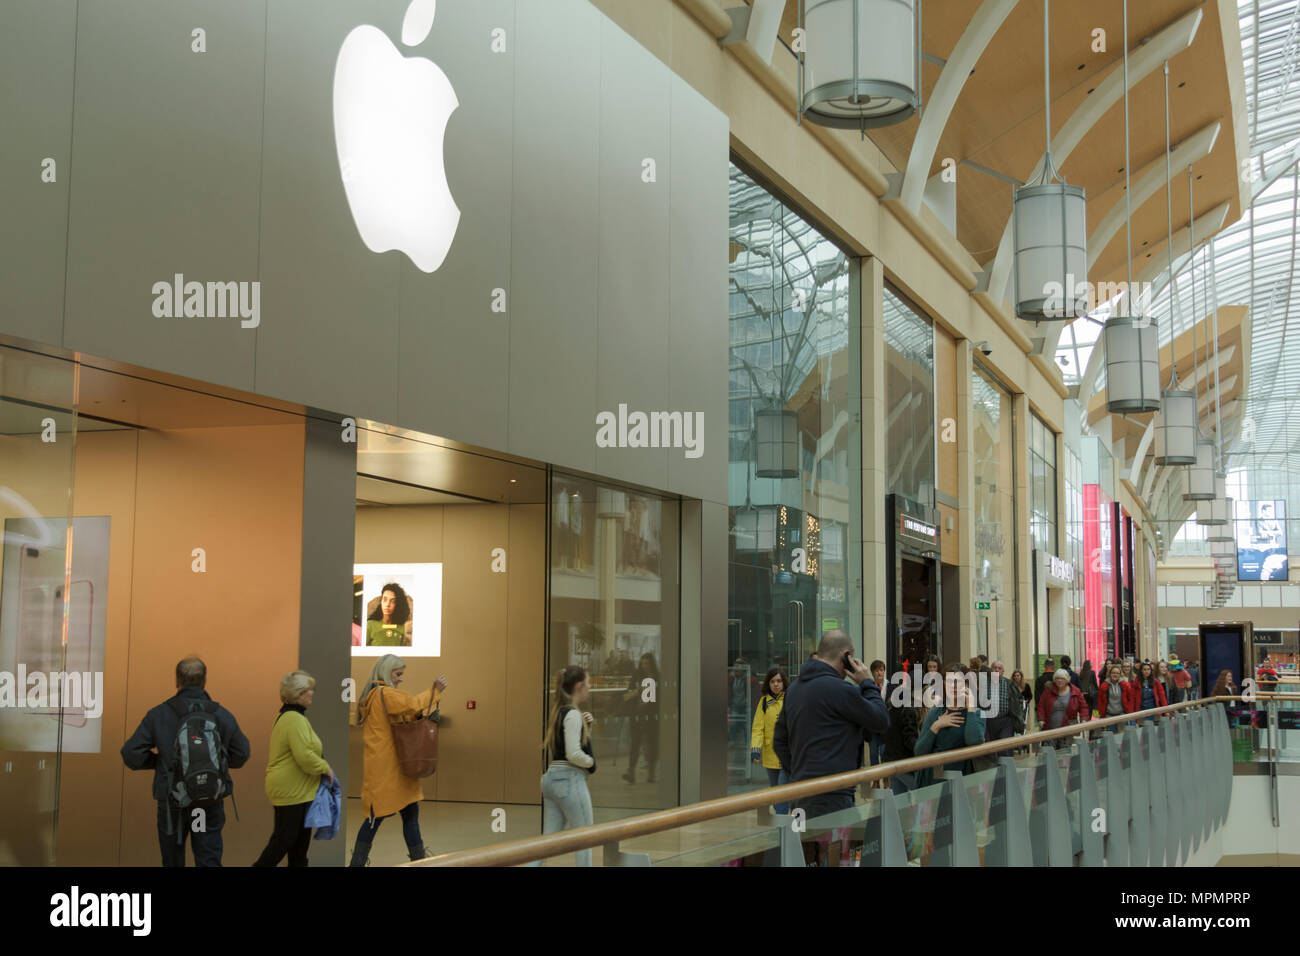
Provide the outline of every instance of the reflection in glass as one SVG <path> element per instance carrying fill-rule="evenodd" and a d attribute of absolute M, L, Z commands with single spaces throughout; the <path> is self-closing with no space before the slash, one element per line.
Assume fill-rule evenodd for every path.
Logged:
<path fill-rule="evenodd" d="M 843 628 L 861 643 L 861 593 L 854 541 L 860 539 L 860 407 L 856 261 L 735 164 L 730 170 L 729 288 L 729 499 L 730 533 L 727 673 L 728 775 L 729 793 L 768 785 L 765 767 L 750 760 L 751 735 L 765 676 L 772 667 L 783 667 L 792 681 L 826 629 Z"/>
<path fill-rule="evenodd" d="M 591 729 L 598 770 L 587 780 L 597 822 L 639 810 L 662 809 L 678 804 L 678 760 L 679 652 L 677 504 L 672 501 L 555 472 L 551 485 L 551 588 L 547 671 L 549 694 L 553 694 L 554 674 L 573 663 L 586 669 L 591 690 L 587 706 L 596 719 Z"/>
<path fill-rule="evenodd" d="M 3 581 L 0 586 L 0 669 L 12 672 L 35 665 L 46 672 L 94 666 L 82 653 L 81 632 L 90 628 L 86 601 L 78 600 L 72 619 L 74 644 L 72 663 L 68 664 L 67 630 L 73 595 L 84 591 L 82 584 L 72 591 L 64 590 L 65 574 L 71 572 L 68 528 L 71 511 L 77 422 L 74 400 L 76 368 L 73 363 L 0 346 L 0 525 L 3 529 Z M 38 701 L 25 697 L 8 713 L 0 732 L 0 865 L 46 866 L 55 864 L 55 830 L 58 808 L 57 780 L 62 753 L 60 735 L 65 721 Z"/>

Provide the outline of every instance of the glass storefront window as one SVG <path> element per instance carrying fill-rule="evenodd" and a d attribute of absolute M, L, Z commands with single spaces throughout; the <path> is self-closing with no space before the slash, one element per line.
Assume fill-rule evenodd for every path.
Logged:
<path fill-rule="evenodd" d="M 1057 556 L 1057 500 L 1056 435 L 1038 416 L 1031 413 L 1029 454 L 1031 506 L 1030 514 L 1032 546 L 1037 549 Z"/>
<path fill-rule="evenodd" d="M 68 618 L 74 622 L 71 645 L 75 656 L 81 644 L 75 622 L 86 614 L 78 601 L 79 589 L 65 591 L 65 571 L 69 571 L 69 515 L 73 513 L 74 455 L 78 425 L 74 403 L 76 367 L 71 362 L 0 346 L 0 518 L 3 540 L 3 559 L 0 563 L 0 656 L 7 670 L 46 674 L 64 671 L 69 657 Z M 85 724 L 85 718 L 67 715 L 44 700 L 25 695 L 16 706 L 0 707 L 0 824 L 0 865 L 53 866 L 63 724 Z"/>
<path fill-rule="evenodd" d="M 989 609 L 979 613 L 976 652 L 987 654 L 991 658 L 1015 659 L 1017 647 L 1017 581 L 1015 567 L 1014 489 L 1015 485 L 1015 426 L 1011 395 L 977 363 L 972 372 L 972 399 L 974 423 L 974 501 L 976 534 L 973 594 L 976 601 L 989 604 Z"/>
<path fill-rule="evenodd" d="M 861 642 L 861 590 L 857 568 L 861 502 L 860 355 L 856 276 L 857 262 L 737 165 L 730 169 L 729 298 L 730 385 L 729 390 L 729 483 L 730 539 L 728 649 L 728 785 L 732 792 L 768 784 L 764 767 L 750 761 L 751 729 L 766 674 L 777 666 L 793 679 L 825 630 L 843 628 Z"/>
<path fill-rule="evenodd" d="M 932 322 L 891 289 L 886 289 L 883 296 L 883 333 L 886 345 L 886 378 L 887 406 L 890 410 L 886 439 L 889 484 L 888 491 L 932 507 L 935 483 L 934 332 Z"/>
<path fill-rule="evenodd" d="M 680 645 L 678 629 L 679 509 L 677 502 L 578 477 L 555 473 L 551 482 L 550 610 L 547 649 L 547 714 L 552 707 L 556 674 L 573 663 L 586 669 L 591 692 L 586 707 L 596 718 L 592 726 L 593 748 L 603 772 L 590 776 L 588 785 L 597 822 L 647 810 L 678 806 Z"/>

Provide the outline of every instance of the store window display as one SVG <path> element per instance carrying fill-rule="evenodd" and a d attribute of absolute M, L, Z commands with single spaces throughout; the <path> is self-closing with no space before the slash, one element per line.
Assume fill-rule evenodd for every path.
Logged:
<path fill-rule="evenodd" d="M 677 503 L 645 492 L 621 488 L 573 476 L 552 475 L 551 600 L 547 668 L 552 677 L 565 667 L 581 667 L 586 674 L 589 693 L 582 708 L 596 718 L 590 731 L 604 771 L 587 780 L 596 812 L 668 807 L 677 805 L 678 685 L 679 676 Z"/>

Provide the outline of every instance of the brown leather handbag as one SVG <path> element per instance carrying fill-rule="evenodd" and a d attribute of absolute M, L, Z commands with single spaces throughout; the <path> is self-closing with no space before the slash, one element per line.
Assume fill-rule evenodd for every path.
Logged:
<path fill-rule="evenodd" d="M 392 732 L 399 770 L 403 775 L 418 779 L 433 775 L 437 769 L 438 753 L 438 713 L 436 709 L 431 713 L 418 715 L 410 721 L 394 721 L 388 713 L 381 686 L 381 703 Z"/>

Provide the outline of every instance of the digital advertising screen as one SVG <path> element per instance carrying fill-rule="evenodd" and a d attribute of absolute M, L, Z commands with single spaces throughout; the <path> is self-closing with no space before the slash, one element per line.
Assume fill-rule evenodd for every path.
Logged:
<path fill-rule="evenodd" d="M 1238 501 L 1235 505 L 1235 530 L 1237 549 L 1238 579 L 1242 581 L 1287 581 L 1289 576 L 1286 531 L 1285 500 L 1261 500 L 1257 501 Z"/>
<path fill-rule="evenodd" d="M 440 656 L 441 632 L 442 563 L 423 563 L 419 564 L 358 564 L 354 566 L 353 612 L 351 651 L 353 656 L 381 656 L 390 652 L 403 656 Z"/>

